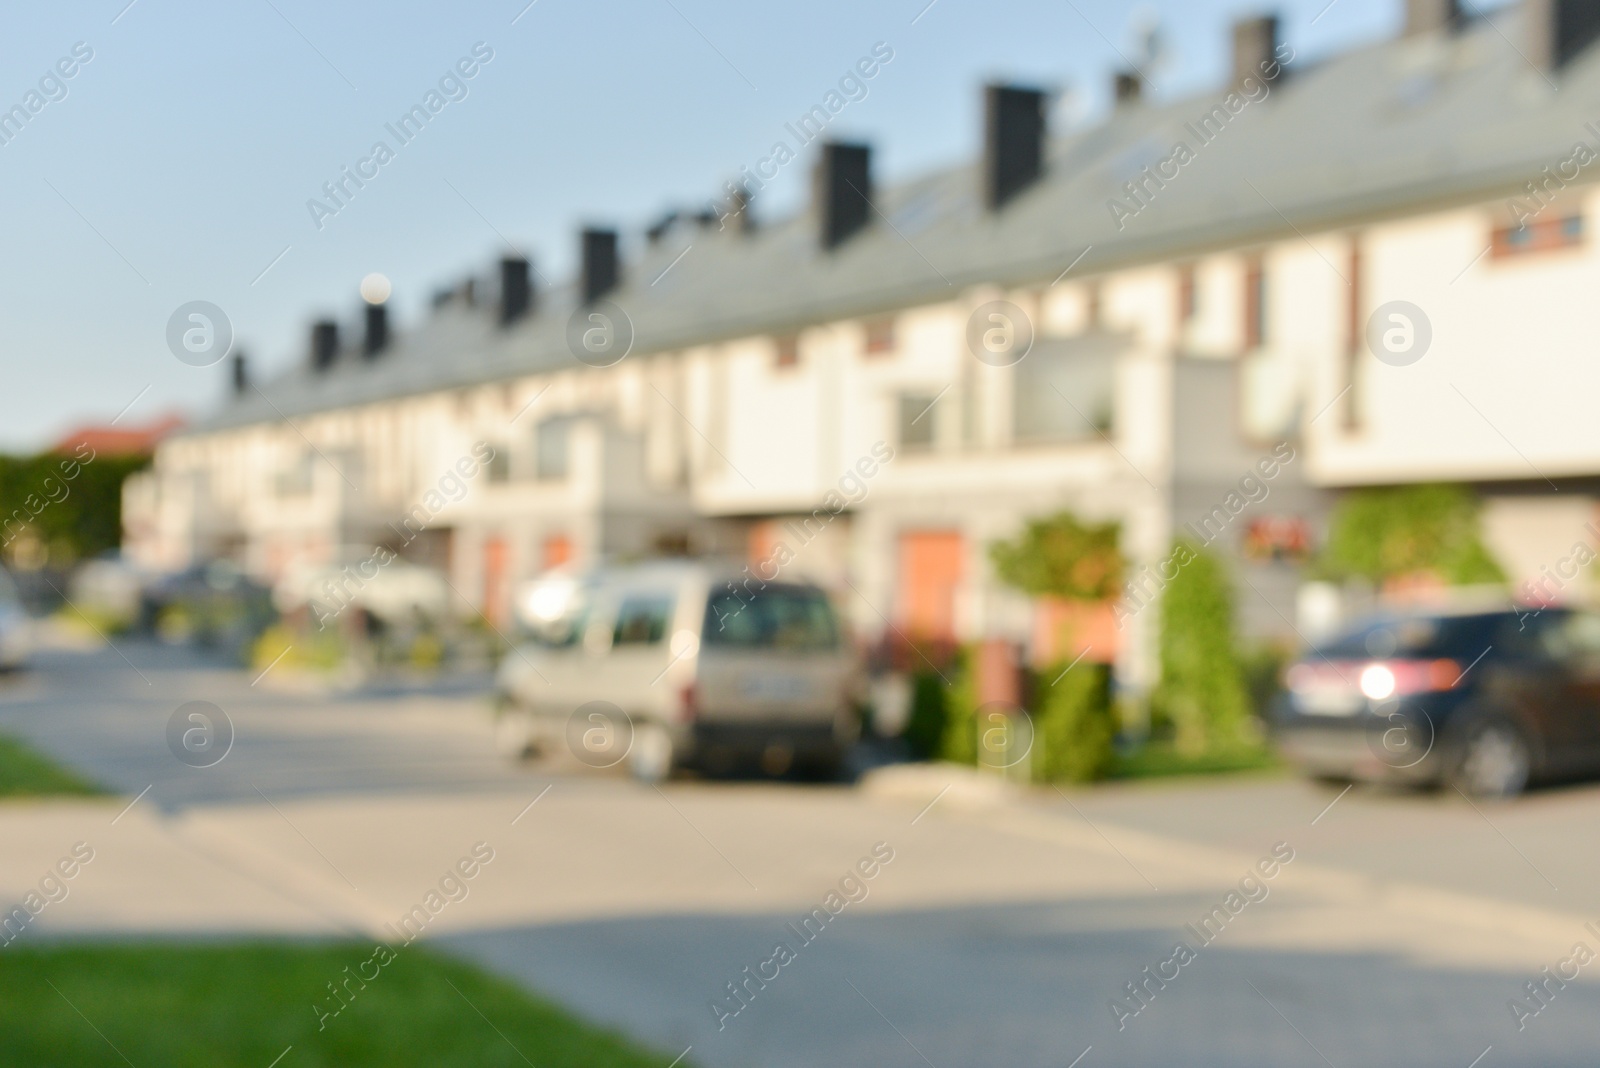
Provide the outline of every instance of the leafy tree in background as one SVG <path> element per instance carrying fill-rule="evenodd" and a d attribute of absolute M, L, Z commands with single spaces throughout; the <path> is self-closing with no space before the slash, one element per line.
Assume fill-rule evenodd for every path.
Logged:
<path fill-rule="evenodd" d="M 0 456 L 0 543 L 12 550 L 23 519 L 47 550 L 51 564 L 68 563 L 117 547 L 121 540 L 121 488 L 128 475 L 148 465 L 149 457 L 98 455 L 85 462 L 69 454 L 50 453 L 24 457 Z"/>
<path fill-rule="evenodd" d="M 1120 592 L 1126 563 L 1119 548 L 1120 527 L 1118 523 L 1085 524 L 1069 511 L 1029 522 L 1015 541 L 994 543 L 989 553 L 999 579 L 1028 594 L 1082 602 L 1099 602 L 1116 598 Z"/>
<path fill-rule="evenodd" d="M 1185 755 L 1239 745 L 1247 740 L 1251 701 L 1234 631 L 1233 590 L 1221 561 L 1191 543 L 1184 542 L 1194 557 L 1167 585 L 1161 602 L 1160 651 L 1161 679 L 1151 700 L 1156 713 L 1174 724 L 1176 748 Z"/>
<path fill-rule="evenodd" d="M 1451 585 L 1505 582 L 1505 574 L 1482 541 L 1478 499 L 1464 486 L 1445 484 L 1420 485 L 1360 490 L 1347 494 L 1334 509 L 1327 544 L 1318 561 L 1318 571 L 1331 578 L 1363 577 L 1376 582 L 1407 575 L 1430 574 Z"/>

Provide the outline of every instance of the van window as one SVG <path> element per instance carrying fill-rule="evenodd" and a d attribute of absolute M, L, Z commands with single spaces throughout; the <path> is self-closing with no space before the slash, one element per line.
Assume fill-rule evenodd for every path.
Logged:
<path fill-rule="evenodd" d="M 835 649 L 839 640 L 838 626 L 832 609 L 823 591 L 801 586 L 769 586 L 750 595 L 728 590 L 713 593 L 709 599 L 704 627 L 704 645 L 711 646 L 810 651 Z"/>
<path fill-rule="evenodd" d="M 672 611 L 674 602 L 672 596 L 659 594 L 630 595 L 623 599 L 617 614 L 612 643 L 614 647 L 631 644 L 645 645 L 658 643 L 664 638 Z"/>

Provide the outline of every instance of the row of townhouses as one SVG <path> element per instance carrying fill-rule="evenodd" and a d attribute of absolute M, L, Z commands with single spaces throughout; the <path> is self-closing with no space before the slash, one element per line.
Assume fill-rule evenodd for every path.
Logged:
<path fill-rule="evenodd" d="M 743 188 L 716 211 L 670 216 L 633 243 L 608 230 L 584 230 L 578 278 L 552 285 L 522 257 L 438 296 L 427 320 L 401 333 L 375 303 L 355 329 L 317 322 L 304 360 L 260 383 L 238 361 L 231 398 L 203 422 L 163 444 L 149 473 L 126 487 L 126 545 L 141 562 L 166 569 L 227 555 L 267 581 L 355 546 L 386 546 L 445 569 L 464 609 L 505 621 L 516 583 L 554 565 L 665 552 L 741 552 L 760 573 L 806 574 L 837 589 L 861 632 L 934 638 L 1011 637 L 1053 656 L 1063 627 L 1114 660 L 1126 686 L 1151 684 L 1158 610 L 1077 612 L 1033 604 L 995 581 L 988 545 L 1057 510 L 1121 524 L 1125 552 L 1157 575 L 1176 535 L 1198 537 L 1230 563 L 1247 633 L 1292 637 L 1302 561 L 1325 534 L 1330 504 L 1348 487 L 1432 480 L 1467 481 L 1483 493 L 1488 539 L 1515 580 L 1537 576 L 1582 538 L 1600 492 L 1597 201 L 1590 171 L 1600 150 L 1600 3 L 1532 0 L 1471 17 L 1452 0 L 1409 0 L 1402 35 L 1315 62 L 1300 58 L 1270 16 L 1235 23 L 1230 81 L 1179 102 L 1152 102 L 1132 73 L 1117 76 L 1114 108 L 1101 122 L 1051 134 L 1044 93 L 1011 85 L 986 87 L 981 151 L 972 163 L 887 188 L 875 181 L 868 145 L 818 143 L 810 207 L 789 219 L 758 219 Z"/>

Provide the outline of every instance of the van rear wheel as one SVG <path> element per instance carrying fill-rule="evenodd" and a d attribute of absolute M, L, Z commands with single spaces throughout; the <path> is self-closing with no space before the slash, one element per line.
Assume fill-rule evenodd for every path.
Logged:
<path fill-rule="evenodd" d="M 628 756 L 629 768 L 632 777 L 641 782 L 651 784 L 663 782 L 669 777 L 674 765 L 674 745 L 670 735 L 661 725 L 645 723 L 638 726 L 635 730 Z"/>
<path fill-rule="evenodd" d="M 533 756 L 537 750 L 535 727 L 532 714 L 526 710 L 509 706 L 499 711 L 495 718 L 494 731 L 496 748 L 503 756 L 519 761 Z"/>

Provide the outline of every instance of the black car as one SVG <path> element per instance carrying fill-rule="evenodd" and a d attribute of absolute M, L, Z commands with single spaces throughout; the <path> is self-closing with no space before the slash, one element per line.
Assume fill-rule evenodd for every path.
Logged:
<path fill-rule="evenodd" d="M 1564 608 L 1511 611 L 1393 615 L 1370 620 L 1300 658 L 1286 671 L 1286 688 L 1274 702 L 1270 724 L 1281 752 L 1315 778 L 1338 781 L 1387 781 L 1425 785 L 1448 784 L 1474 796 L 1510 796 L 1529 783 L 1600 773 L 1600 614 Z"/>

